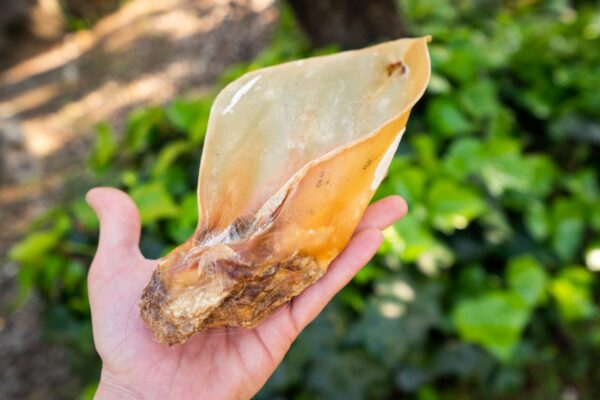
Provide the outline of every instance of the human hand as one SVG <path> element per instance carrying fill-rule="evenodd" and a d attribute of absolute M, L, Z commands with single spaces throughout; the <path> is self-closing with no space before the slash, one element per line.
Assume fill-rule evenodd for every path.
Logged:
<path fill-rule="evenodd" d="M 121 399 L 132 398 L 155 399 L 249 399 L 261 388 L 282 360 L 295 338 L 320 312 L 337 292 L 347 284 L 358 271 L 375 253 L 383 240 L 381 230 L 395 222 L 404 215 L 407 209 L 406 203 L 400 197 L 394 196 L 381 200 L 368 207 L 351 240 L 345 249 L 332 263 L 324 276 L 254 329 L 226 328 L 196 335 L 183 344 L 171 348 L 157 342 L 141 320 L 138 305 L 139 297 L 157 265 L 157 261 L 144 258 L 138 247 L 141 228 L 139 213 L 133 201 L 123 192 L 110 188 L 95 188 L 88 193 L 87 200 L 99 217 L 101 227 L 98 249 L 88 275 L 88 286 L 95 346 L 103 362 L 101 378 L 96 395 L 97 399 Z"/>

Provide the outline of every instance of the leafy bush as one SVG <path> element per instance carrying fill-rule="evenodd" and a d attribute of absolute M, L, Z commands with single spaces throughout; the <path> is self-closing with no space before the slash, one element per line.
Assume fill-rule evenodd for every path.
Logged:
<path fill-rule="evenodd" d="M 600 388 L 600 374 L 594 363 L 600 356 L 599 290 L 596 275 L 600 267 L 600 189 L 599 184 L 600 104 L 600 7 L 579 2 L 576 9 L 566 1 L 512 2 L 508 8 L 493 2 L 423 0 L 403 3 L 405 15 L 414 34 L 432 34 L 433 77 L 426 97 L 413 112 L 406 136 L 376 197 L 397 193 L 407 198 L 410 214 L 385 232 L 385 242 L 376 257 L 306 330 L 258 397 L 262 399 L 294 398 L 350 399 L 412 397 L 420 399 L 470 398 L 555 398 L 559 392 L 575 390 L 581 398 L 591 398 Z M 97 145 L 88 162 L 97 182 L 126 188 L 140 207 L 143 223 L 142 253 L 156 258 L 191 235 L 196 225 L 196 189 L 200 150 L 213 94 L 197 99 L 176 101 L 165 107 L 142 108 L 132 114 L 123 137 L 118 140 L 107 125 L 98 126 Z M 69 345 L 86 381 L 97 379 L 98 363 L 92 345 L 85 275 L 96 241 L 97 220 L 81 198 L 49 213 L 33 224 L 32 233 L 12 250 L 11 257 L 21 263 L 22 298 L 33 287 L 47 299 L 48 336 Z M 236 66 L 224 73 L 221 85 L 252 69 L 335 50 L 310 51 L 287 11 L 272 45 L 250 64 Z"/>

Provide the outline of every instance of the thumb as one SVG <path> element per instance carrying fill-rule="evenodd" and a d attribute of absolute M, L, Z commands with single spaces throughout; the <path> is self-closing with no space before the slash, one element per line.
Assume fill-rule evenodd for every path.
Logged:
<path fill-rule="evenodd" d="M 127 194 L 120 190 L 114 188 L 104 187 L 99 187 L 91 190 L 87 193 L 86 198 L 88 203 L 98 216 L 100 223 L 100 234 L 98 247 L 96 257 L 101 257 L 105 259 L 123 258 L 123 256 L 135 257 L 143 258 L 139 249 L 139 243 L 141 227 L 140 216 L 137 208 L 134 202 Z"/>

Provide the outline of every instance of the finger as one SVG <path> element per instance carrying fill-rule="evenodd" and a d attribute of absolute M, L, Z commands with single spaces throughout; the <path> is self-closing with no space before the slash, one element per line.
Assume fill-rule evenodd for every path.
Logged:
<path fill-rule="evenodd" d="M 345 249 L 331 264 L 326 274 L 318 281 L 291 302 L 291 316 L 298 333 L 316 317 L 339 290 L 343 288 L 354 276 L 375 254 L 384 239 L 382 234 L 378 229 L 367 228 L 354 236 Z"/>
<path fill-rule="evenodd" d="M 372 228 L 383 230 L 394 223 L 405 215 L 408 209 L 407 203 L 405 201 L 402 197 L 394 195 L 380 200 L 372 204 L 367 208 L 356 229 L 355 232 L 359 232 L 365 229 Z"/>
<path fill-rule="evenodd" d="M 139 213 L 136 206 L 131 198 L 126 194 L 118 189 L 105 187 L 99 187 L 89 191 L 86 197 L 88 203 L 96 213 L 100 221 L 100 234 L 98 247 L 96 255 L 111 259 L 123 261 L 121 257 L 125 256 L 142 257 L 138 246 L 140 237 L 141 225 Z"/>

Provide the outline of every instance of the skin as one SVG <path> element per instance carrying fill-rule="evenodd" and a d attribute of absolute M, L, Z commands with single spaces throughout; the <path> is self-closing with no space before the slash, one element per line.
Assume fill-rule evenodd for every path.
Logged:
<path fill-rule="evenodd" d="M 394 223 L 406 213 L 407 207 L 403 199 L 396 196 L 388 197 L 369 206 L 345 250 L 333 261 L 324 277 L 280 309 L 263 323 L 254 329 L 229 328 L 194 336 L 184 344 L 170 348 L 155 341 L 151 333 L 140 320 L 138 304 L 139 298 L 158 262 L 144 258 L 138 247 L 141 228 L 139 213 L 132 200 L 124 192 L 111 188 L 95 188 L 88 193 L 87 200 L 98 216 L 101 228 L 98 249 L 88 274 L 88 283 L 95 345 L 103 363 L 101 378 L 95 399 L 248 399 L 257 393 L 280 363 L 292 343 L 303 329 L 316 317 L 338 291 L 344 287 L 375 253 L 383 240 L 381 230 Z"/>

